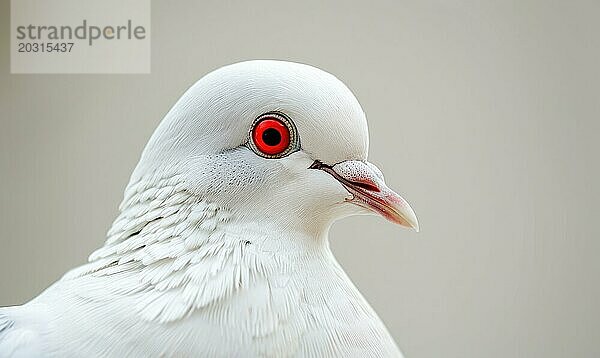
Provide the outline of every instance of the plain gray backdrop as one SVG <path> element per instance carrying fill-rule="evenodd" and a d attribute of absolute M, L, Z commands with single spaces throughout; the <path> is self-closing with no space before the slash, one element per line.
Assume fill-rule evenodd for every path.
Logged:
<path fill-rule="evenodd" d="M 1 0 L 0 111 L 0 305 L 20 304 L 32 298 L 102 244 L 129 176 L 154 128 L 182 93 L 204 74 L 225 64 L 255 58 L 285 59 L 311 64 L 335 74 L 353 90 L 367 114 L 370 131 L 370 160 L 382 168 L 388 184 L 413 204 L 423 232 L 416 234 L 375 217 L 352 217 L 334 224 L 330 237 L 335 254 L 366 298 L 381 316 L 407 357 L 600 357 L 600 235 L 599 225 L 600 44 L 599 1 L 482 1 L 298 2 L 154 1 L 152 5 L 152 73 L 148 75 L 9 75 L 9 3 Z"/>

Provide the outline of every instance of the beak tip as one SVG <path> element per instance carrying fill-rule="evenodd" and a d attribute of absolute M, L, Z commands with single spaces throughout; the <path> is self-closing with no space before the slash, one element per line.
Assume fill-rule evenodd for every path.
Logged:
<path fill-rule="evenodd" d="M 420 231 L 420 226 L 417 219 L 415 215 L 411 215 L 402 215 L 398 218 L 391 219 L 389 220 L 403 227 L 414 230 L 414 232 L 419 233 Z"/>
<path fill-rule="evenodd" d="M 421 232 L 420 231 L 419 223 L 418 222 L 415 217 L 415 221 L 414 222 L 410 224 L 410 227 L 417 233 Z"/>
<path fill-rule="evenodd" d="M 420 232 L 420 228 L 418 220 L 416 215 L 413 210 L 405 201 L 406 205 L 404 212 L 404 215 L 402 215 L 403 220 L 404 218 L 405 226 L 406 226 L 413 229 L 416 233 Z"/>

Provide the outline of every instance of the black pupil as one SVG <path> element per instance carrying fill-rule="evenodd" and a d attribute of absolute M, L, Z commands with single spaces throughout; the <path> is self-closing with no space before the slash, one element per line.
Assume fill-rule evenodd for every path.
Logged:
<path fill-rule="evenodd" d="M 276 129 L 272 128 L 267 128 L 262 134 L 262 139 L 266 145 L 270 146 L 274 146 L 278 145 L 281 141 L 281 134 Z"/>

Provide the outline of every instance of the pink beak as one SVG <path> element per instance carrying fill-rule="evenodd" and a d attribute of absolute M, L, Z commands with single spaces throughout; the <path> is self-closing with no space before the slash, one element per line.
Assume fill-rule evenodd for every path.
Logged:
<path fill-rule="evenodd" d="M 399 195 L 386 186 L 382 173 L 377 167 L 370 163 L 361 161 L 349 160 L 330 166 L 317 161 L 312 164 L 310 168 L 323 170 L 331 175 L 343 185 L 353 197 L 348 201 L 377 213 L 394 223 L 419 231 L 419 226 L 417 218 L 413 210 L 407 202 Z"/>

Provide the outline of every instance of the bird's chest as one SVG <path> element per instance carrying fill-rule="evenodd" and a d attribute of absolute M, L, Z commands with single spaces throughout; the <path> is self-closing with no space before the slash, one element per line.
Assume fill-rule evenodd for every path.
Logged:
<path fill-rule="evenodd" d="M 95 270 L 93 275 L 85 275 L 62 284 L 76 288 L 77 295 L 72 297 L 75 309 L 59 313 L 63 320 L 75 321 L 86 315 L 94 325 L 76 325 L 73 336 L 89 342 L 115 341 L 120 342 L 110 347 L 99 346 L 115 354 L 126 352 L 139 356 L 224 356 L 228 357 L 353 356 L 357 352 L 367 352 L 374 346 L 393 346 L 393 342 L 372 310 L 351 283 L 328 250 L 321 247 L 277 247 L 278 243 L 259 246 L 261 238 L 244 236 L 212 234 L 176 257 L 161 258 L 162 247 L 157 243 L 143 248 L 139 261 Z M 89 354 L 93 356 L 95 347 L 91 345 Z"/>
<path fill-rule="evenodd" d="M 317 259 L 295 264 L 281 259 L 270 266 L 254 257 L 252 267 L 239 266 L 244 260 L 234 261 L 216 268 L 205 267 L 191 271 L 201 279 L 184 281 L 182 285 L 161 286 L 160 282 L 131 294 L 111 290 L 118 287 L 133 287 L 140 281 L 138 275 L 128 275 L 119 281 L 113 276 L 96 276 L 83 287 L 77 282 L 78 294 L 67 298 L 69 309 L 58 313 L 61 321 L 69 324 L 60 324 L 62 337 L 70 337 L 62 342 L 51 339 L 56 351 L 68 356 L 68 352 L 85 352 L 88 356 L 107 355 L 158 356 L 264 357 L 290 357 L 367 356 L 381 348 L 393 352 L 395 345 L 376 316 L 336 263 Z M 102 342 L 115 342 L 108 347 Z M 374 356 L 391 356 L 379 354 Z"/>
<path fill-rule="evenodd" d="M 202 308 L 181 322 L 182 331 L 187 331 L 196 352 L 215 353 L 205 350 L 219 342 L 219 349 L 228 350 L 224 356 L 284 357 L 288 356 L 313 357 L 340 356 L 368 356 L 380 349 L 387 352 L 394 352 L 395 346 L 384 327 L 372 310 L 345 276 L 337 267 L 325 267 L 318 265 L 314 267 L 305 267 L 301 274 L 275 272 L 255 282 L 252 286 L 241 288 L 229 297 Z M 374 346 L 381 347 L 374 350 Z"/>

